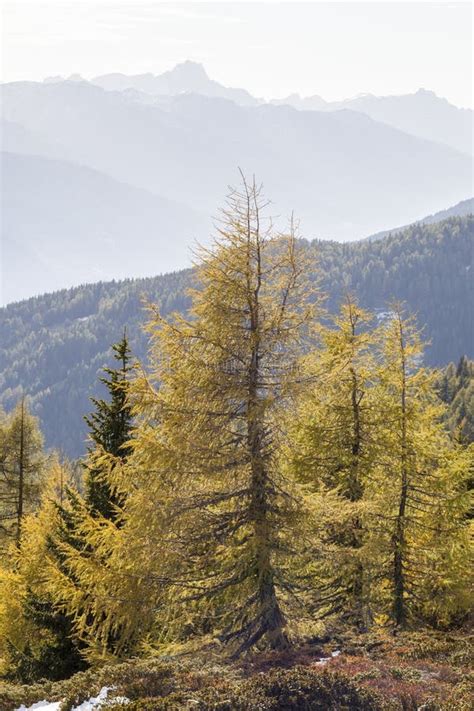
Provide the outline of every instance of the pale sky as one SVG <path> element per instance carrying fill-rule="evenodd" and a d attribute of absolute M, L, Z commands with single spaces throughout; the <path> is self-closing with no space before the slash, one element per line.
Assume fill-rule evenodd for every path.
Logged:
<path fill-rule="evenodd" d="M 472 106 L 473 9 L 471 2 L 289 2 L 283 3 L 223 2 L 154 2 L 138 0 L 2 0 L 3 81 L 40 80 L 49 75 L 80 73 L 86 78 L 109 72 L 138 73 L 161 73 L 186 58 L 203 63 L 210 76 L 228 86 L 242 87 L 262 98 L 282 97 L 294 91 L 304 95 L 318 94 L 328 100 L 337 100 L 368 92 L 380 95 L 411 93 L 421 87 L 430 89 L 459 106 Z"/>

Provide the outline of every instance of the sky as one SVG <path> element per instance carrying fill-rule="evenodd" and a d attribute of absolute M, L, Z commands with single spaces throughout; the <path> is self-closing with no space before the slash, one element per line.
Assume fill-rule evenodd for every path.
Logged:
<path fill-rule="evenodd" d="M 209 75 L 226 86 L 239 86 L 262 98 L 278 98 L 297 91 L 303 96 L 317 94 L 328 100 L 338 100 L 366 92 L 379 95 L 411 93 L 421 87 L 432 90 L 458 106 L 472 107 L 473 9 L 471 2 L 270 2 L 153 2 L 140 0 L 2 0 L 2 81 L 41 80 L 47 76 L 79 73 L 86 78 L 109 72 L 138 73 L 160 73 L 187 59 L 203 63 Z"/>

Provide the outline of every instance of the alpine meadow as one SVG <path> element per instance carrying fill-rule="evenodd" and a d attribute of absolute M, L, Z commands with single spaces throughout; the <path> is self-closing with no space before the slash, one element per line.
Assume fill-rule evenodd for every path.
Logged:
<path fill-rule="evenodd" d="M 58 0 L 40 8 L 23 1 L 4 4 L 5 74 L 2 85 L 2 304 L 0 308 L 0 711 L 299 711 L 471 711 L 474 701 L 472 669 L 474 416 L 474 232 L 472 172 L 473 110 L 468 108 L 471 76 L 465 60 L 472 48 L 468 3 L 415 3 L 177 3 L 81 2 L 67 8 Z M 173 65 L 176 48 L 210 65 L 217 81 L 194 59 Z M 442 73 L 437 42 L 442 30 L 447 52 Z M 249 89 L 233 88 L 220 80 L 238 76 Z M 367 85 L 378 92 L 342 100 Z M 405 55 L 393 60 L 403 32 Z M 421 79 L 435 91 L 412 87 Z"/>

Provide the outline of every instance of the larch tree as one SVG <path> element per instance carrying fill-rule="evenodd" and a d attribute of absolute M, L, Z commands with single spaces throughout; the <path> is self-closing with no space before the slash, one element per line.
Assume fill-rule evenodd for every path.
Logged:
<path fill-rule="evenodd" d="M 306 361 L 311 383 L 301 401 L 292 429 L 292 439 L 288 455 L 289 465 L 299 480 L 316 493 L 320 511 L 318 536 L 323 554 L 319 556 L 319 580 L 316 592 L 317 615 L 335 615 L 365 630 L 370 622 L 370 564 L 365 555 L 367 513 L 370 507 L 364 495 L 367 482 L 377 457 L 381 414 L 377 396 L 375 358 L 378 329 L 373 330 L 373 316 L 359 307 L 354 298 L 348 295 L 339 312 L 322 332 L 321 347 L 312 353 Z"/>
<path fill-rule="evenodd" d="M 71 479 L 71 470 L 54 457 L 45 473 L 45 481 L 38 510 L 25 515 L 22 527 L 22 534 L 19 546 L 12 546 L 8 562 L 0 567 L 0 656 L 4 672 L 27 684 L 41 678 L 56 679 L 64 678 L 85 667 L 77 641 L 74 637 L 72 619 L 54 607 L 50 588 L 51 584 L 50 565 L 52 539 L 65 527 L 61 512 L 64 504 L 65 490 Z"/>
<path fill-rule="evenodd" d="M 380 438 L 382 445 L 370 492 L 376 509 L 373 521 L 373 559 L 379 561 L 379 586 L 382 608 L 397 627 L 403 627 L 430 615 L 433 619 L 459 612 L 465 602 L 469 573 L 469 547 L 466 514 L 469 504 L 466 484 L 473 455 L 472 448 L 461 447 L 450 437 L 443 420 L 445 408 L 436 395 L 434 385 L 436 374 L 422 366 L 423 346 L 413 318 L 405 318 L 402 306 L 396 303 L 386 324 L 379 370 L 381 398 L 385 413 Z"/>
<path fill-rule="evenodd" d="M 178 489 L 169 511 L 173 547 L 180 555 L 185 583 L 184 600 L 207 601 L 210 627 L 226 641 L 233 642 L 237 654 L 259 643 L 278 649 L 288 645 L 287 619 L 298 590 L 298 581 L 292 575 L 291 558 L 296 555 L 298 528 L 304 515 L 304 500 L 293 481 L 286 480 L 279 465 L 279 450 L 283 439 L 282 415 L 301 385 L 303 375 L 298 365 L 304 338 L 314 315 L 308 301 L 311 292 L 305 274 L 307 267 L 296 241 L 293 225 L 288 236 L 276 236 L 262 224 L 263 201 L 258 186 L 243 181 L 243 190 L 232 192 L 214 249 L 202 250 L 190 318 L 165 322 L 157 314 L 150 327 L 156 346 L 154 380 L 162 382 L 156 395 L 160 421 L 156 434 L 164 474 L 171 472 Z M 146 404 L 137 408 L 142 417 L 147 415 Z M 304 555 L 299 564 L 304 571 Z"/>
<path fill-rule="evenodd" d="M 90 605 L 103 612 L 102 627 L 95 632 L 97 638 L 113 629 L 120 634 L 148 633 L 155 620 L 155 636 L 165 640 L 188 640 L 208 634 L 228 644 L 235 655 L 257 645 L 280 649 L 289 645 L 288 626 L 303 612 L 311 564 L 304 493 L 295 481 L 285 475 L 280 464 L 280 450 L 285 437 L 283 413 L 303 384 L 299 358 L 313 320 L 315 307 L 306 278 L 307 266 L 292 224 L 288 235 L 275 234 L 270 224 L 264 227 L 262 213 L 265 206 L 258 186 L 244 182 L 242 191 L 232 191 L 213 247 L 200 250 L 189 318 L 176 315 L 167 321 L 153 308 L 147 329 L 152 341 L 149 356 L 151 372 L 137 377 L 130 389 L 137 424 L 133 432 L 132 453 L 125 464 L 113 470 L 121 486 L 128 488 L 122 526 L 113 533 L 108 525 L 93 534 L 104 563 L 89 559 L 87 568 L 74 555 L 69 562 L 90 596 Z"/>
<path fill-rule="evenodd" d="M 32 511 L 39 503 L 44 465 L 43 442 L 37 419 L 30 414 L 24 396 L 11 414 L 2 418 L 0 437 L 0 530 L 5 541 L 14 540 L 19 544 L 24 516 Z"/>

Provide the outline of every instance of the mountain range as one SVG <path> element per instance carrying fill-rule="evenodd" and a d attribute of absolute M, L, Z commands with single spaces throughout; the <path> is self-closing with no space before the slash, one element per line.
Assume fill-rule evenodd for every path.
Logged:
<path fill-rule="evenodd" d="M 289 105 L 300 110 L 334 111 L 346 109 L 359 112 L 407 133 L 441 143 L 468 154 L 473 154 L 473 140 L 474 112 L 470 109 L 457 107 L 451 104 L 447 100 L 437 96 L 434 92 L 422 88 L 413 94 L 397 96 L 376 96 L 368 94 L 337 102 L 327 102 L 319 96 L 303 98 L 295 94 L 271 103 L 281 105 Z"/>
<path fill-rule="evenodd" d="M 408 133 L 448 145 L 462 152 L 473 154 L 473 132 L 474 114 L 471 109 L 458 108 L 429 90 L 421 88 L 413 94 L 394 96 L 379 96 L 365 94 L 341 101 L 327 101 L 318 95 L 303 97 L 295 93 L 281 99 L 274 99 L 269 102 L 275 105 L 288 105 L 300 110 L 333 111 L 345 109 L 356 111 Z M 202 64 L 188 60 L 159 75 L 151 73 L 132 75 L 114 73 L 93 77 L 90 82 L 107 90 L 117 91 L 132 90 L 154 96 L 190 93 L 229 99 L 243 106 L 255 106 L 266 103 L 263 99 L 254 97 L 245 89 L 227 87 L 211 79 Z M 75 79 L 82 80 L 82 76 Z"/>
<path fill-rule="evenodd" d="M 471 156 L 446 144 L 441 131 L 433 141 L 432 126 L 442 124 L 450 136 L 462 136 L 457 124 L 472 114 L 430 96 L 431 120 L 421 120 L 408 131 L 410 121 L 423 114 L 427 92 L 387 103 L 382 96 L 380 105 L 397 106 L 391 126 L 387 112 L 375 118 L 365 112 L 374 101 L 347 103 L 333 110 L 298 110 L 290 106 L 265 103 L 240 89 L 230 89 L 210 80 L 202 66 L 187 62 L 162 75 L 107 75 L 86 81 L 79 77 L 38 82 L 16 82 L 2 85 L 1 107 L 3 163 L 3 303 L 99 277 L 105 279 L 147 275 L 187 266 L 191 261 L 190 246 L 209 240 L 212 219 L 223 205 L 227 185 L 239 182 L 238 168 L 264 182 L 278 226 L 285 228 L 287 216 L 294 210 L 304 237 L 348 241 L 379 233 L 389 225 L 409 224 L 469 198 L 473 195 Z M 122 255 L 127 250 L 126 275 Z"/>
<path fill-rule="evenodd" d="M 135 357 L 146 363 L 147 340 L 141 326 L 146 319 L 144 299 L 156 303 L 164 316 L 175 310 L 184 313 L 188 307 L 187 288 L 192 284 L 192 270 L 185 270 L 151 278 L 89 284 L 25 300 L 0 309 L 0 406 L 10 409 L 24 391 L 28 394 L 33 410 L 40 418 L 47 445 L 61 448 L 67 455 L 75 457 L 84 453 L 86 430 L 82 415 L 90 411 L 89 396 L 101 394 L 98 379 L 102 366 L 110 362 L 110 345 L 119 339 L 126 325 Z M 474 356 L 474 325 L 472 314 L 474 299 L 474 220 L 472 216 L 454 217 L 432 224 L 418 224 L 374 242 L 368 241 L 344 244 L 328 241 L 306 242 L 312 276 L 320 282 L 321 291 L 326 294 L 328 311 L 334 311 L 349 289 L 356 294 L 362 305 L 372 310 L 383 319 L 393 298 L 405 301 L 411 313 L 415 314 L 428 344 L 425 355 L 426 364 L 441 366 L 459 359 L 461 355 Z M 161 271 L 159 261 L 155 270 Z"/>

